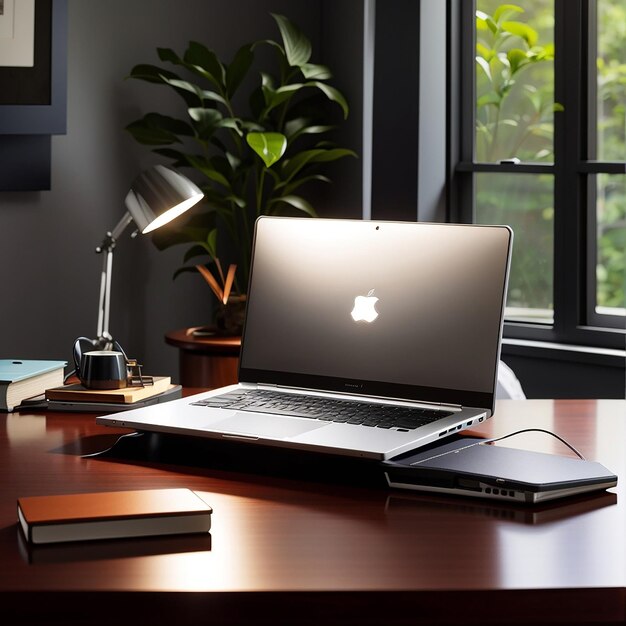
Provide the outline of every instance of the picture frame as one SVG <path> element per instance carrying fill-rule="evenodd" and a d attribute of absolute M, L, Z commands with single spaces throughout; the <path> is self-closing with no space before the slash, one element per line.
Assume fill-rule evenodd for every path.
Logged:
<path fill-rule="evenodd" d="M 35 0 L 0 0 L 0 67 L 33 67 L 34 61 L 35 15 Z"/>
<path fill-rule="evenodd" d="M 33 67 L 5 67 L 0 65 L 0 191 L 39 191 L 51 188 L 51 136 L 66 133 L 67 127 L 67 57 L 68 11 L 67 0 L 35 0 L 35 54 Z"/>

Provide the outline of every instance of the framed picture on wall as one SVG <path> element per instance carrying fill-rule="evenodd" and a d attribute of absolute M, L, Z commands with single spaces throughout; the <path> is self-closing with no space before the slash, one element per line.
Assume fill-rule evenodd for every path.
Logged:
<path fill-rule="evenodd" d="M 66 133 L 67 75 L 67 0 L 0 0 L 0 191 L 28 191 L 49 189 L 51 184 L 51 135 Z M 22 18 L 21 4 L 29 4 L 34 8 L 30 19 L 34 26 L 34 36 L 31 41 L 34 51 L 31 66 L 7 65 L 2 46 L 2 29 L 8 29 L 2 18 L 9 19 L 9 11 L 14 11 L 14 24 Z"/>
<path fill-rule="evenodd" d="M 35 0 L 0 0 L 0 67 L 33 67 L 34 62 L 35 12 Z"/>

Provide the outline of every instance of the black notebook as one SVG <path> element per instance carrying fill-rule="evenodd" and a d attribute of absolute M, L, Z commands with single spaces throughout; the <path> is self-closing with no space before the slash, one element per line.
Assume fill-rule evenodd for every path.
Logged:
<path fill-rule="evenodd" d="M 523 503 L 537 503 L 578 494 L 610 488 L 617 484 L 617 477 L 600 463 L 562 456 L 491 445 L 475 438 L 460 438 L 454 441 L 382 462 L 388 485 L 395 488 L 490 498 Z"/>

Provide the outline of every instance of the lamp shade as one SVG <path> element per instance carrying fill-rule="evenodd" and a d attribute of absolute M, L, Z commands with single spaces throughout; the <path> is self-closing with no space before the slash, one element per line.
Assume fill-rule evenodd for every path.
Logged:
<path fill-rule="evenodd" d="M 161 165 L 155 165 L 138 176 L 133 183 L 125 199 L 125 206 L 142 234 L 148 233 L 164 225 L 183 213 L 200 200 L 204 194 L 196 185 L 185 177 L 171 169 Z"/>

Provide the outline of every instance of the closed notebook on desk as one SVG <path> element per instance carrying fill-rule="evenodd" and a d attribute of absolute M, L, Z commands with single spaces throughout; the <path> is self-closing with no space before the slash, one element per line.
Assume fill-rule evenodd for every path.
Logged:
<path fill-rule="evenodd" d="M 212 508 L 190 489 L 142 490 L 93 493 L 26 497 L 18 499 L 18 520 L 28 541 L 38 544 L 72 541 L 144 536 L 208 532 L 210 528 Z"/>
<path fill-rule="evenodd" d="M 542 502 L 577 494 L 606 489 L 617 485 L 617 477 L 600 463 L 562 456 L 491 445 L 472 438 L 461 439 L 402 456 L 382 463 L 389 486 L 402 489 L 501 499 L 513 502 L 528 503 Z"/>

